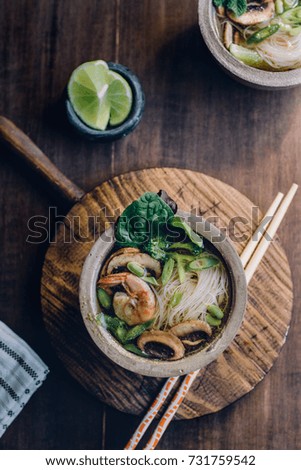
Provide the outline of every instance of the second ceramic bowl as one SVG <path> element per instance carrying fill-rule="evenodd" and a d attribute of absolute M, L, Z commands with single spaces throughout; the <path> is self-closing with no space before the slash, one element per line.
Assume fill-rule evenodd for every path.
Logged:
<path fill-rule="evenodd" d="M 224 71 L 243 84 L 256 88 L 270 90 L 278 90 L 291 88 L 301 84 L 301 69 L 282 72 L 273 72 L 265 71 L 248 66 L 244 64 L 232 56 L 224 46 L 221 41 L 218 32 L 215 9 L 211 0 L 199 0 L 198 8 L 199 22 L 200 29 L 204 40 L 208 48 L 217 62 L 224 70 Z"/>

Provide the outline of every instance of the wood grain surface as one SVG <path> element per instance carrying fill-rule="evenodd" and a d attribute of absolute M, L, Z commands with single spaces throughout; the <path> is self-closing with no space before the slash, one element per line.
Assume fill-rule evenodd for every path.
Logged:
<path fill-rule="evenodd" d="M 83 264 L 94 242 L 123 209 L 145 191 L 157 192 L 162 188 L 176 201 L 180 209 L 202 215 L 228 234 L 240 254 L 254 230 L 259 216 L 254 221 L 255 205 L 239 192 L 218 180 L 197 172 L 167 168 L 131 172 L 115 178 L 97 187 L 72 208 L 58 229 L 55 238 L 47 252 L 43 269 L 41 289 L 43 317 L 53 345 L 58 355 L 72 376 L 94 395 L 107 404 L 123 412 L 142 415 L 151 404 L 165 380 L 137 375 L 117 366 L 101 353 L 87 333 L 80 313 L 78 296 L 80 275 Z M 190 419 L 218 411 L 252 390 L 263 378 L 275 361 L 286 338 L 291 317 L 292 301 L 292 285 L 289 266 L 285 254 L 278 243 L 274 242 L 256 273 L 249 287 L 248 306 L 243 324 L 235 340 L 222 356 L 201 372 L 177 414 L 178 418 Z"/>
<path fill-rule="evenodd" d="M 278 92 L 257 91 L 237 84 L 219 69 L 208 52 L 200 36 L 197 17 L 197 0 L 39 0 L 2 0 L 0 15 L 0 86 L 1 92 L 0 113 L 11 119 L 26 132 L 65 175 L 86 191 L 116 175 L 144 168 L 170 166 L 200 171 L 222 180 L 246 195 L 264 211 L 278 190 L 286 191 L 294 180 L 301 185 L 300 153 L 301 104 L 300 89 Z M 121 449 L 140 419 L 104 405 L 81 387 L 64 369 L 51 345 L 42 321 L 40 302 L 40 277 L 48 241 L 34 244 L 26 241 L 29 234 L 27 221 L 36 215 L 43 221 L 49 217 L 49 206 L 56 205 L 53 196 L 45 193 L 44 186 L 25 168 L 16 163 L 11 152 L 0 146 L 1 255 L 0 290 L 1 319 L 30 344 L 50 367 L 51 375 L 0 440 L 1 449 Z M 294 312 L 286 343 L 270 373 L 253 391 L 222 411 L 197 419 L 172 422 L 160 444 L 161 449 L 301 449 L 301 354 L 300 350 L 301 336 L 301 240 L 300 236 L 301 192 L 296 199 L 279 231 L 279 236 L 288 256 L 294 283 Z M 62 113 L 56 105 L 72 70 L 82 62 L 97 58 L 118 61 L 130 67 L 139 76 L 146 95 L 146 109 L 141 123 L 131 135 L 114 144 L 96 144 L 82 140 L 69 129 Z M 65 215 L 60 206 L 57 215 Z"/>

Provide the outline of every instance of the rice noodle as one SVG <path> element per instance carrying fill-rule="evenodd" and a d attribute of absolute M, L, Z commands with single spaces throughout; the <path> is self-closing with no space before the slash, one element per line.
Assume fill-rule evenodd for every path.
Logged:
<path fill-rule="evenodd" d="M 301 33 L 293 36 L 284 31 L 279 30 L 278 32 L 258 45 L 255 49 L 260 55 L 265 62 L 275 69 L 285 70 L 290 69 L 295 69 L 301 67 Z"/>
<path fill-rule="evenodd" d="M 155 292 L 157 299 L 157 308 L 155 320 L 153 327 L 156 329 L 167 329 L 183 321 L 200 319 L 205 320 L 207 306 L 211 304 L 221 305 L 228 301 L 228 277 L 224 267 L 221 264 L 216 267 L 196 272 L 186 273 L 185 281 L 181 285 L 176 268 L 171 278 L 166 286 L 158 288 Z M 177 306 L 171 307 L 170 302 L 175 292 L 181 292 L 182 296 L 181 300 Z"/>

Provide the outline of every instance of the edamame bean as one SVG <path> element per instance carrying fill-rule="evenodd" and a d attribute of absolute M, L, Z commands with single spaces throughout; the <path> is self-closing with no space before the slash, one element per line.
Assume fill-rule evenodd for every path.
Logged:
<path fill-rule="evenodd" d="M 221 324 L 221 320 L 217 319 L 213 317 L 209 314 L 206 315 L 206 320 L 209 325 L 214 326 L 219 326 Z"/>
<path fill-rule="evenodd" d="M 216 318 L 218 319 L 222 319 L 224 316 L 224 314 L 222 310 L 216 305 L 208 305 L 207 307 L 207 311 Z"/>
<path fill-rule="evenodd" d="M 112 304 L 112 300 L 110 295 L 103 289 L 101 288 L 97 288 L 97 297 L 100 304 L 103 308 L 108 309 L 110 308 Z"/>

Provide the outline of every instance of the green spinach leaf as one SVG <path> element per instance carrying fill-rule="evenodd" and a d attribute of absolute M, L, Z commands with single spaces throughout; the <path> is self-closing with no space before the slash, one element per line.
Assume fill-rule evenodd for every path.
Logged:
<path fill-rule="evenodd" d="M 170 207 L 156 194 L 151 192 L 147 192 L 135 201 L 126 208 L 120 217 L 117 223 L 115 235 L 117 244 L 121 246 L 126 246 L 139 247 L 145 244 L 151 239 L 156 236 L 159 236 L 167 227 L 168 220 L 172 218 L 174 214 Z"/>
<path fill-rule="evenodd" d="M 243 14 L 247 11 L 247 0 L 228 0 L 227 3 L 227 8 L 232 11 L 235 15 L 237 17 L 241 16 Z"/>
<path fill-rule="evenodd" d="M 199 236 L 196 232 L 194 232 L 188 224 L 178 216 L 174 216 L 172 220 L 171 221 L 171 226 L 173 227 L 182 229 L 192 242 L 196 245 L 201 248 L 203 247 L 203 238 Z"/>
<path fill-rule="evenodd" d="M 227 0 L 213 0 L 213 4 L 217 7 L 220 7 L 225 5 L 226 1 Z"/>

